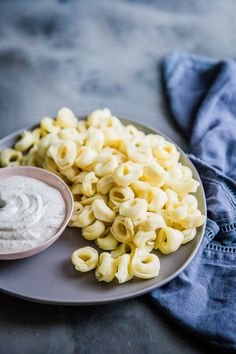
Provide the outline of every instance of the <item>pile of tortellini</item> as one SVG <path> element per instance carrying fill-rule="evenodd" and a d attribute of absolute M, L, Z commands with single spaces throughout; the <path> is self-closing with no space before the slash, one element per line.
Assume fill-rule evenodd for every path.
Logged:
<path fill-rule="evenodd" d="M 192 171 L 179 161 L 180 155 L 175 145 L 159 135 L 145 134 L 132 125 L 124 126 L 118 118 L 112 115 L 109 109 L 96 110 L 89 115 L 86 120 L 78 120 L 70 109 L 63 107 L 58 111 L 56 119 L 45 117 L 41 120 L 40 127 L 30 131 L 25 131 L 13 149 L 6 149 L 1 152 L 1 166 L 24 165 L 38 166 L 57 174 L 68 184 L 74 197 L 74 211 L 69 226 L 82 228 L 82 235 L 86 240 L 93 241 L 103 252 L 99 255 L 96 249 L 89 246 L 78 249 L 72 255 L 72 262 L 78 271 L 85 272 L 95 269 L 96 278 L 100 281 L 110 282 L 116 277 L 119 283 L 124 283 L 135 277 L 145 279 L 156 277 L 159 273 L 160 263 L 158 256 L 152 252 L 158 250 L 164 254 L 175 252 L 180 246 L 192 240 L 196 234 L 196 229 L 206 221 L 198 208 L 198 201 L 192 193 L 196 192 L 199 184 L 192 176 Z"/>

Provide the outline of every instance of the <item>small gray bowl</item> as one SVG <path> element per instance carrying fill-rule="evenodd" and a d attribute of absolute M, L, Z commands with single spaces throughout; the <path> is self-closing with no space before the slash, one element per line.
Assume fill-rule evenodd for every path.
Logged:
<path fill-rule="evenodd" d="M 47 241 L 43 242 L 36 247 L 25 250 L 19 252 L 1 253 L 0 249 L 0 260 L 12 260 L 30 257 L 41 252 L 47 248 L 55 242 L 59 237 L 62 233 L 66 227 L 71 217 L 73 210 L 73 197 L 67 185 L 63 182 L 61 178 L 50 172 L 46 170 L 37 167 L 25 166 L 17 166 L 15 167 L 8 167 L 0 169 L 0 181 L 12 176 L 20 176 L 33 178 L 43 182 L 55 188 L 60 191 L 62 197 L 66 205 L 66 212 L 65 217 L 63 223 L 55 235 L 54 235 L 49 239 Z"/>

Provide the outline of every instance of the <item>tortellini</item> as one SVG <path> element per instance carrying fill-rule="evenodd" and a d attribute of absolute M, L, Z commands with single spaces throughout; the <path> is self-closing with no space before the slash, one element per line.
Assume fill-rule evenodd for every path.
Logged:
<path fill-rule="evenodd" d="M 63 140 L 71 140 L 73 141 L 79 146 L 83 144 L 85 138 L 85 134 L 81 133 L 80 134 L 76 128 L 61 128 L 58 133 L 58 137 Z"/>
<path fill-rule="evenodd" d="M 63 107 L 60 109 L 59 110 L 57 114 L 56 121 L 59 127 L 64 128 L 73 128 L 77 126 L 77 119 L 73 112 L 68 108 L 67 107 Z"/>
<path fill-rule="evenodd" d="M 171 227 L 166 227 L 161 229 L 158 233 L 155 245 L 156 250 L 158 248 L 162 253 L 167 254 L 174 252 L 179 248 L 184 239 L 184 236 L 182 232 L 176 229 L 170 228 Z"/>
<path fill-rule="evenodd" d="M 135 232 L 134 229 L 134 225 L 130 217 L 117 216 L 114 221 L 111 228 L 111 232 L 116 239 L 120 242 L 128 242 L 132 240 Z"/>
<path fill-rule="evenodd" d="M 119 210 L 119 209 L 123 203 L 127 202 L 131 202 L 133 201 L 135 196 L 133 191 L 130 187 L 126 186 L 128 187 L 115 186 L 110 190 L 109 195 L 110 206 L 114 209 L 112 210 Z"/>
<path fill-rule="evenodd" d="M 136 198 L 130 202 L 126 202 L 121 204 L 119 211 L 120 215 L 130 217 L 133 221 L 143 219 L 145 219 L 147 215 L 147 204 L 146 200 L 140 198 Z"/>
<path fill-rule="evenodd" d="M 55 120 L 49 117 L 43 117 L 41 120 L 40 125 L 41 129 L 48 133 L 56 134 L 60 131 L 60 127 L 57 125 Z"/>
<path fill-rule="evenodd" d="M 142 139 L 143 138 L 133 139 L 132 143 L 128 144 L 126 149 L 128 158 L 131 161 L 141 164 L 146 164 L 147 162 L 151 162 L 153 159 L 152 150 L 150 146 L 146 144 L 146 142 Z"/>
<path fill-rule="evenodd" d="M 107 108 L 102 109 L 96 110 L 92 112 L 88 115 L 87 122 L 88 127 L 91 127 L 100 128 L 101 126 L 102 121 L 111 116 L 111 113 L 109 109 Z"/>
<path fill-rule="evenodd" d="M 68 185 L 74 197 L 74 211 L 68 226 L 82 229 L 82 235 L 88 242 L 92 242 L 103 252 L 99 254 L 95 248 L 88 246 L 76 250 L 70 257 L 77 271 L 86 272 L 95 269 L 95 275 L 98 281 L 110 282 L 114 280 L 121 284 L 135 278 L 148 279 L 158 276 L 160 268 L 159 253 L 166 254 L 173 253 L 181 246 L 193 240 L 197 233 L 197 228 L 205 223 L 205 219 L 198 207 L 198 201 L 194 195 L 200 183 L 194 179 L 191 169 L 181 163 L 180 154 L 175 145 L 159 135 L 144 133 L 131 124 L 126 126 L 106 108 L 94 111 L 84 120 L 79 121 L 69 108 L 63 107 L 58 112 L 55 119 L 46 116 L 42 118 L 39 128 L 23 132 L 14 146 L 0 152 L 0 163 L 2 167 L 24 165 L 38 166 L 59 175 Z"/>
<path fill-rule="evenodd" d="M 98 180 L 97 186 L 97 190 L 99 194 L 100 193 L 104 195 L 108 194 L 109 192 L 115 184 L 114 179 L 112 175 L 107 175 Z"/>
<path fill-rule="evenodd" d="M 155 231 L 143 231 L 139 230 L 135 235 L 133 239 L 133 241 L 136 247 L 148 251 L 146 252 L 150 252 L 153 250 L 154 246 L 154 242 L 156 238 L 156 234 Z"/>
<path fill-rule="evenodd" d="M 102 149 L 104 142 L 104 135 L 102 131 L 98 129 L 91 127 L 90 127 L 87 132 L 86 144 L 87 146 L 91 146 L 95 151 L 100 152 Z"/>
<path fill-rule="evenodd" d="M 82 169 L 87 170 L 94 162 L 96 158 L 97 154 L 97 153 L 92 147 L 88 146 L 80 146 L 78 150 L 77 155 L 75 162 L 76 167 Z"/>
<path fill-rule="evenodd" d="M 120 243 L 120 244 L 116 249 L 111 252 L 112 257 L 116 259 L 122 255 L 127 253 L 131 255 L 131 257 L 132 257 L 134 253 L 136 248 L 134 244 L 130 242 L 126 243 Z"/>
<path fill-rule="evenodd" d="M 143 170 L 142 165 L 137 164 L 130 161 L 128 161 L 121 164 L 115 169 L 114 173 L 114 177 L 115 181 L 118 186 L 127 186 L 136 181 L 142 176 L 143 172 Z"/>
<path fill-rule="evenodd" d="M 159 212 L 165 205 L 168 199 L 168 198 L 165 192 L 161 188 L 157 187 L 150 186 L 147 182 L 141 182 L 137 182 L 132 184 L 132 187 L 137 197 L 145 199 L 147 202 L 147 210 L 151 212 Z"/>
<path fill-rule="evenodd" d="M 74 184 L 73 184 L 72 188 L 75 192 L 76 189 L 79 193 L 79 194 L 83 194 L 84 196 L 91 197 L 96 193 L 97 187 L 98 178 L 96 177 L 94 172 L 80 172 L 77 176 L 73 178 L 73 180 Z"/>
<path fill-rule="evenodd" d="M 95 218 L 91 204 L 86 206 L 82 207 L 77 213 L 73 214 L 70 224 L 70 226 L 74 227 L 74 226 L 83 228 L 84 227 L 91 225 L 95 220 Z"/>
<path fill-rule="evenodd" d="M 2 151 L 0 156 L 1 160 L 0 159 L 2 168 L 3 167 L 12 166 L 16 166 L 21 164 L 21 161 L 23 156 L 21 152 L 10 148 L 8 148 Z"/>
<path fill-rule="evenodd" d="M 90 240 L 94 240 L 98 238 L 98 237 L 102 235 L 105 230 L 105 226 L 103 222 L 101 220 L 97 220 L 92 224 L 87 226 L 82 229 L 82 234 L 85 239 Z"/>
<path fill-rule="evenodd" d="M 162 228 L 166 226 L 166 225 L 162 216 L 162 215 L 156 213 L 148 212 L 147 213 L 147 217 L 139 222 L 139 230 L 146 231 L 154 231 L 158 229 L 158 228 Z"/>
<path fill-rule="evenodd" d="M 34 143 L 34 137 L 32 133 L 28 131 L 24 131 L 22 135 L 20 141 L 19 139 L 15 145 L 15 150 L 23 152 L 29 149 Z"/>
<path fill-rule="evenodd" d="M 72 167 L 75 161 L 77 154 L 77 147 L 74 141 L 64 140 L 65 141 L 60 141 L 53 144 L 49 147 L 47 155 L 52 158 L 55 162 L 58 167 L 62 169 L 70 167 Z"/>
<path fill-rule="evenodd" d="M 98 261 L 98 253 L 94 248 L 87 246 L 74 251 L 71 257 L 72 262 L 74 265 L 76 270 L 77 270 L 81 272 L 87 272 L 97 267 Z"/>
<path fill-rule="evenodd" d="M 133 275 L 131 271 L 131 258 L 129 254 L 124 254 L 122 255 L 116 259 L 117 271 L 115 275 L 115 276 L 118 280 L 119 284 L 121 284 L 130 280 L 133 278 Z"/>
<path fill-rule="evenodd" d="M 96 239 L 96 242 L 100 249 L 107 251 L 111 251 L 116 249 L 119 244 L 119 241 L 111 234 L 110 229 L 109 232 L 107 234 L 105 233 Z"/>
<path fill-rule="evenodd" d="M 160 266 L 160 262 L 158 256 L 154 254 L 148 252 L 142 249 L 137 248 L 132 259 L 131 264 L 131 270 L 134 275 L 135 276 L 139 278 L 145 279 L 149 279 L 155 277 L 159 274 Z"/>
<path fill-rule="evenodd" d="M 95 274 L 98 281 L 103 281 L 108 282 L 112 281 L 116 274 L 117 268 L 116 260 L 113 258 L 112 257 L 110 253 L 104 252 L 100 254 L 98 267 L 97 268 Z"/>
<path fill-rule="evenodd" d="M 151 185 L 159 187 L 162 187 L 165 183 L 167 181 L 168 175 L 164 168 L 157 163 L 150 163 L 152 164 L 148 164 L 144 167 L 143 180 L 146 180 Z"/>
<path fill-rule="evenodd" d="M 112 222 L 115 217 L 115 212 L 109 208 L 103 199 L 96 199 L 92 204 L 92 209 L 95 216 L 98 220 L 101 220 L 105 222 Z"/>
<path fill-rule="evenodd" d="M 118 165 L 118 159 L 114 156 L 109 156 L 105 161 L 101 162 L 97 162 L 94 168 L 94 170 L 97 176 L 99 177 L 103 177 L 107 175 L 112 174 L 117 167 Z"/>

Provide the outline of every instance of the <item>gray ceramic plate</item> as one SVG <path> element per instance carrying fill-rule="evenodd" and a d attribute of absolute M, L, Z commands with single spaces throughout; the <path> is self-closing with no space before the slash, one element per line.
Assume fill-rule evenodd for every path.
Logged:
<path fill-rule="evenodd" d="M 74 250 L 82 246 L 92 244 L 83 239 L 79 229 L 75 229 L 67 228 L 59 239 L 47 249 L 41 253 L 26 259 L 10 261 L 0 261 L 0 291 L 29 300 L 45 303 L 69 305 L 85 305 L 111 302 L 138 296 L 148 292 L 167 283 L 179 274 L 188 264 L 196 253 L 201 242 L 204 233 L 205 225 L 199 228 L 195 239 L 189 243 L 180 247 L 178 251 L 172 254 L 166 256 L 159 254 L 161 264 L 161 268 L 159 276 L 150 280 L 140 280 L 136 279 L 118 286 L 116 282 L 108 284 L 100 283 L 96 281 L 93 271 L 88 273 L 80 273 L 74 270 L 70 260 L 70 256 Z M 200 182 L 197 196 L 201 212 L 206 216 L 206 204 L 204 192 L 200 178 L 194 166 L 182 151 L 179 149 L 181 156 L 181 161 L 192 169 L 194 177 Z M 13 145 L 19 135 L 20 132 L 16 132 L 1 140 L 0 141 L 0 150 Z M 134 124 L 137 128 L 141 129 L 146 133 L 163 134 L 151 128 L 123 118 L 123 124 Z"/>

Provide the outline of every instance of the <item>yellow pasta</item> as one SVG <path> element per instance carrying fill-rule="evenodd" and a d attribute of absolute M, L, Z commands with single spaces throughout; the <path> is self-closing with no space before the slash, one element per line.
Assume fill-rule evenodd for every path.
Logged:
<path fill-rule="evenodd" d="M 96 280 L 110 282 L 115 278 L 119 284 L 129 281 L 134 277 L 149 279 L 159 275 L 160 263 L 155 251 L 167 254 L 177 251 L 180 246 L 193 240 L 197 233 L 197 228 L 204 224 L 205 218 L 199 209 L 195 194 L 200 184 L 194 178 L 191 169 L 182 164 L 179 151 L 174 144 L 157 134 L 146 134 L 130 124 L 126 126 L 106 108 L 97 110 L 89 114 L 86 120 L 78 120 L 73 112 L 68 107 L 63 107 L 58 112 L 55 119 L 43 116 L 39 127 L 31 131 L 24 131 L 13 149 L 6 149 L 0 152 L 0 163 L 2 167 L 22 165 L 29 165 L 41 167 L 59 175 L 68 185 L 74 197 L 74 210 L 68 226 L 81 228 L 85 240 L 94 241 L 100 250 L 105 251 L 100 254 L 92 247 L 83 247 L 73 253 L 71 260 L 77 270 L 84 272 L 95 269 Z"/>
<path fill-rule="evenodd" d="M 154 242 L 156 238 L 156 234 L 155 231 L 143 231 L 139 230 L 135 235 L 133 239 L 133 243 L 134 243 L 136 247 L 144 250 L 148 252 L 150 252 L 153 250 L 154 246 Z"/>
<path fill-rule="evenodd" d="M 124 142 L 126 142 L 128 140 L 133 140 L 135 138 L 144 138 L 145 134 L 141 131 L 138 130 L 135 126 L 131 125 L 127 125 L 124 130 Z"/>
<path fill-rule="evenodd" d="M 126 202 L 121 204 L 119 211 L 120 215 L 129 217 L 134 221 L 142 219 L 145 219 L 147 216 L 147 204 L 146 200 L 140 198 L 136 198 L 131 201 Z"/>
<path fill-rule="evenodd" d="M 117 187 L 114 187 L 110 190 L 109 195 L 110 204 L 114 207 L 115 206 L 117 210 L 118 210 L 122 203 L 127 202 L 131 202 L 134 198 L 134 194 L 132 189 L 131 188 L 127 186 L 128 187 L 115 186 Z"/>
<path fill-rule="evenodd" d="M 87 119 L 87 123 L 90 128 L 91 126 L 96 128 L 100 128 L 103 120 L 110 117 L 111 115 L 111 113 L 109 109 L 107 108 L 105 108 L 101 110 L 96 110 L 89 114 Z"/>
<path fill-rule="evenodd" d="M 1 165 L 2 167 L 13 166 L 17 166 L 21 164 L 22 154 L 20 151 L 17 151 L 13 149 L 9 148 L 6 149 L 2 151 L 0 156 L 1 158 Z"/>
<path fill-rule="evenodd" d="M 182 181 L 172 182 L 170 186 L 177 194 L 181 196 L 186 194 L 189 193 L 196 193 L 197 190 L 199 186 L 199 182 L 195 180 L 192 178 L 190 178 L 190 179 L 186 181 Z"/>
<path fill-rule="evenodd" d="M 168 168 L 179 160 L 180 155 L 175 145 L 165 140 L 163 140 L 165 141 L 153 148 L 153 153 L 158 162 L 163 166 L 163 167 Z"/>
<path fill-rule="evenodd" d="M 167 215 L 172 221 L 181 222 L 181 220 L 185 219 L 186 218 L 188 214 L 188 210 L 187 205 L 182 205 L 179 203 L 175 203 L 177 204 L 173 204 L 167 208 Z"/>
<path fill-rule="evenodd" d="M 60 171 L 54 160 L 51 157 L 47 156 L 46 156 L 42 164 L 42 167 L 47 170 L 52 172 L 59 176 L 60 176 Z M 36 157 L 35 158 L 36 160 Z"/>
<path fill-rule="evenodd" d="M 85 172 L 82 179 L 81 184 L 81 193 L 86 196 L 89 197 L 91 197 L 96 193 L 97 187 L 96 187 L 98 180 L 94 172 Z"/>
<path fill-rule="evenodd" d="M 96 199 L 92 204 L 92 209 L 95 216 L 98 220 L 101 220 L 105 222 L 112 222 L 115 217 L 115 212 L 110 209 L 107 205 L 103 199 Z"/>
<path fill-rule="evenodd" d="M 108 128 L 114 129 L 118 131 L 123 131 L 124 129 L 124 127 L 120 120 L 116 117 L 111 115 L 102 120 L 100 127 L 101 129 Z"/>
<path fill-rule="evenodd" d="M 165 192 L 167 196 L 166 208 L 168 208 L 170 206 L 179 202 L 179 199 L 177 193 L 175 192 L 171 189 L 167 188 L 165 191 Z"/>
<path fill-rule="evenodd" d="M 57 125 L 55 120 L 49 117 L 43 117 L 41 120 L 40 125 L 41 129 L 46 132 L 49 133 L 56 134 L 60 131 L 60 127 Z"/>
<path fill-rule="evenodd" d="M 108 194 L 109 192 L 115 184 L 114 179 L 112 175 L 108 175 L 103 177 L 98 181 L 97 185 L 97 189 L 98 193 L 100 193 L 104 195 Z"/>
<path fill-rule="evenodd" d="M 204 224 L 205 220 L 205 216 L 201 214 L 200 210 L 196 209 L 187 215 L 187 217 L 179 222 L 181 225 L 183 227 L 187 229 L 195 228 L 200 226 Z"/>
<path fill-rule="evenodd" d="M 123 139 L 122 132 L 113 127 L 106 126 L 102 128 L 101 128 L 103 132 L 104 136 L 104 145 L 109 147 L 118 148 L 120 145 Z"/>
<path fill-rule="evenodd" d="M 117 216 L 114 220 L 114 221 L 111 227 L 111 232 L 116 239 L 120 242 L 127 242 L 131 241 L 134 235 L 134 225 L 132 221 L 129 217 Z"/>
<path fill-rule="evenodd" d="M 143 167 L 140 165 L 129 161 L 123 163 L 116 168 L 114 172 L 114 178 L 117 185 L 122 186 L 127 186 L 133 183 L 139 179 L 142 175 L 143 171 Z"/>
<path fill-rule="evenodd" d="M 81 272 L 87 272 L 93 269 L 95 269 L 98 263 L 98 253 L 94 248 L 87 246 L 74 251 L 71 257 L 72 262 L 75 267 L 75 269 Z"/>
<path fill-rule="evenodd" d="M 136 250 L 132 259 L 131 266 L 131 271 L 136 277 L 144 279 L 149 279 L 155 277 L 159 274 L 160 266 L 160 262 L 158 256 L 141 249 L 136 249 Z"/>
<path fill-rule="evenodd" d="M 183 244 L 185 244 L 191 241 L 195 238 L 197 230 L 196 232 L 196 228 L 191 228 L 193 229 L 186 229 L 182 231 L 182 233 L 184 237 L 182 243 Z"/>
<path fill-rule="evenodd" d="M 166 225 L 163 218 L 161 214 L 154 213 L 150 212 L 147 212 L 147 216 L 145 219 L 141 220 L 139 224 L 138 225 L 139 230 L 146 231 L 154 231 L 158 229 L 159 228 L 164 228 Z"/>
<path fill-rule="evenodd" d="M 68 166 L 70 167 L 65 167 L 61 169 L 59 168 L 60 173 L 65 176 L 68 180 L 68 181 L 73 182 L 73 181 L 78 174 L 79 174 L 79 170 L 74 166 Z"/>
<path fill-rule="evenodd" d="M 40 143 L 40 139 L 46 135 L 48 135 L 46 134 L 48 133 L 40 128 L 35 128 L 32 132 L 34 143 L 35 145 Z"/>
<path fill-rule="evenodd" d="M 130 280 L 133 278 L 133 274 L 131 274 L 131 262 L 130 255 L 128 254 L 124 254 L 122 255 L 116 259 L 117 271 L 115 275 L 115 276 L 118 280 L 119 284 L 121 284 Z"/>
<path fill-rule="evenodd" d="M 162 187 L 165 183 L 167 180 L 168 175 L 164 168 L 157 163 L 151 163 L 153 164 L 149 164 L 144 167 L 143 178 L 141 178 L 145 181 L 146 180 L 149 184 L 153 186 Z"/>
<path fill-rule="evenodd" d="M 94 149 L 89 146 L 80 146 L 78 150 L 77 156 L 75 161 L 75 165 L 82 170 L 87 168 L 92 164 L 94 163 L 97 155 L 97 153 Z"/>
<path fill-rule="evenodd" d="M 76 201 L 74 201 L 73 212 L 72 216 L 69 223 L 69 226 L 73 226 L 72 225 L 76 220 L 78 215 L 82 212 L 83 208 L 83 206 L 80 202 Z"/>
<path fill-rule="evenodd" d="M 75 128 L 77 125 L 77 119 L 73 112 L 68 108 L 66 107 L 62 107 L 64 108 L 59 109 L 58 114 L 57 112 L 56 123 L 62 128 Z"/>
<path fill-rule="evenodd" d="M 28 131 L 24 131 L 26 132 L 23 132 L 20 141 L 19 139 L 15 145 L 15 150 L 23 152 L 29 149 L 34 143 L 34 137 L 32 133 Z"/>
<path fill-rule="evenodd" d="M 90 205 L 92 204 L 94 200 L 99 199 L 103 199 L 106 204 L 107 202 L 107 196 L 105 196 L 100 194 L 96 194 L 91 197 L 82 196 L 80 201 L 82 205 Z"/>
<path fill-rule="evenodd" d="M 96 159 L 96 161 L 101 163 L 102 161 L 103 163 L 106 162 L 110 157 L 114 157 L 117 159 L 118 163 L 119 164 L 126 161 L 126 157 L 123 153 L 116 149 L 111 147 L 104 147 L 99 153 Z"/>
<path fill-rule="evenodd" d="M 94 223 L 88 226 L 83 228 L 82 230 L 82 234 L 84 238 L 91 241 L 96 239 L 102 235 L 105 229 L 105 225 L 102 221 L 98 220 L 97 219 Z"/>
<path fill-rule="evenodd" d="M 81 133 L 80 134 L 76 128 L 63 128 L 59 130 L 58 137 L 63 140 L 71 140 L 73 141 L 80 146 L 81 145 L 83 145 L 85 138 L 85 134 Z"/>
<path fill-rule="evenodd" d="M 23 155 L 20 162 L 22 165 L 29 166 L 37 166 L 36 159 L 36 152 L 38 148 L 37 145 L 33 145 L 32 147 L 27 154 Z"/>
<path fill-rule="evenodd" d="M 128 253 L 132 257 L 134 253 L 136 248 L 134 244 L 131 242 L 127 242 L 129 243 L 120 243 L 120 244 L 116 249 L 111 252 L 111 256 L 116 259 L 124 254 Z"/>
<path fill-rule="evenodd" d="M 79 201 L 77 200 L 81 200 L 82 192 L 82 185 L 81 183 L 75 184 L 77 183 L 73 184 L 70 188 L 71 191 L 73 195 L 74 199 L 74 200 Z"/>
<path fill-rule="evenodd" d="M 53 159 L 58 167 L 61 169 L 67 169 L 70 167 L 72 167 L 75 161 L 77 153 L 77 147 L 75 143 L 72 141 L 64 140 L 58 142 L 51 145 L 48 150 L 47 155 Z"/>
<path fill-rule="evenodd" d="M 147 210 L 153 212 L 157 212 L 161 210 L 165 205 L 167 201 L 167 197 L 166 194 L 161 188 L 157 187 L 148 187 L 140 193 L 140 198 L 144 198 L 147 202 Z"/>
<path fill-rule="evenodd" d="M 152 151 L 151 147 L 147 145 L 145 141 L 143 139 L 137 138 L 139 139 L 135 139 L 130 143 L 128 144 L 126 149 L 128 158 L 131 161 L 141 164 L 145 164 L 152 161 L 153 159 Z"/>
<path fill-rule="evenodd" d="M 184 237 L 181 231 L 169 227 L 165 227 L 158 232 L 156 243 L 155 241 L 155 246 L 156 250 L 158 248 L 162 253 L 167 254 L 174 252 L 178 249 L 183 241 Z"/>
<path fill-rule="evenodd" d="M 119 243 L 111 233 L 109 227 L 109 231 L 107 234 L 105 233 L 96 239 L 96 242 L 100 249 L 107 251 L 111 251 L 116 249 L 119 244 Z"/>
<path fill-rule="evenodd" d="M 97 280 L 100 281 L 111 282 L 114 278 L 116 274 L 117 270 L 117 266 L 116 262 L 114 258 L 112 258 L 111 254 L 106 252 L 102 252 L 104 253 L 101 253 L 99 259 L 99 263 L 95 273 Z"/>
<path fill-rule="evenodd" d="M 114 156 L 110 156 L 103 162 L 99 162 L 95 165 L 94 170 L 97 176 L 99 177 L 103 177 L 107 175 L 112 174 L 118 165 L 118 161 L 116 157 Z"/>
<path fill-rule="evenodd" d="M 82 228 L 88 226 L 94 222 L 95 220 L 95 218 L 92 207 L 91 205 L 86 205 L 88 206 L 85 206 L 75 214 L 73 216 L 73 220 L 70 224 L 71 227 L 78 227 Z"/>
<path fill-rule="evenodd" d="M 82 134 L 82 136 L 86 137 L 87 135 L 87 126 L 86 121 L 80 120 L 82 121 L 78 121 L 77 123 L 77 127 L 76 128 L 78 132 Z"/>
<path fill-rule="evenodd" d="M 102 150 L 104 142 L 104 135 L 102 131 L 93 127 L 90 127 L 87 131 L 87 137 L 84 145 L 92 147 L 95 151 L 99 152 Z"/>
<path fill-rule="evenodd" d="M 157 149 L 165 143 L 165 138 L 157 134 L 148 134 L 144 136 L 145 143 L 146 142 L 152 149 L 152 150 Z"/>
<path fill-rule="evenodd" d="M 55 143 L 57 143 L 59 140 L 58 136 L 50 133 L 51 134 L 48 134 L 41 139 L 38 145 L 38 148 L 36 152 L 36 159 L 37 165 L 41 167 L 42 166 L 45 159 L 46 158 L 48 149 Z"/>

